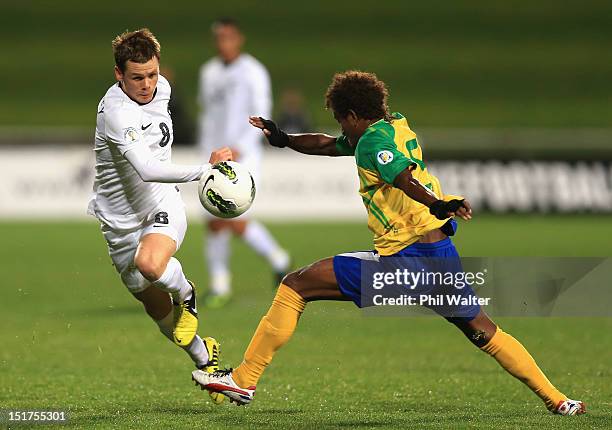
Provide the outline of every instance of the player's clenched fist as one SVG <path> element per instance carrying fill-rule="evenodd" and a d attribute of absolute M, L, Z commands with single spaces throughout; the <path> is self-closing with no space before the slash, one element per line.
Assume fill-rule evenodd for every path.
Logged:
<path fill-rule="evenodd" d="M 468 201 L 464 199 L 454 199 L 449 201 L 438 200 L 430 206 L 430 213 L 441 220 L 454 216 L 458 216 L 465 220 L 470 220 L 472 217 L 472 210 Z"/>
<path fill-rule="evenodd" d="M 233 155 L 231 149 L 227 147 L 225 147 L 218 150 L 213 151 L 211 154 L 209 161 L 210 164 L 215 164 L 219 162 L 225 161 L 229 161 L 233 160 Z"/>

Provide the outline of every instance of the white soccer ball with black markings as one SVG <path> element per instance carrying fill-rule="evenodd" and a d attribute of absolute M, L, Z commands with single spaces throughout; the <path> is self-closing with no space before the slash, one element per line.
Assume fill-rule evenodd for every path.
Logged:
<path fill-rule="evenodd" d="M 198 185 L 198 193 L 200 201 L 204 208 L 213 215 L 222 218 L 234 218 L 246 212 L 250 207 L 255 197 L 256 190 L 255 183 L 251 174 L 244 166 L 239 163 L 233 161 L 217 162 L 209 172 L 204 174 L 201 178 Z"/>

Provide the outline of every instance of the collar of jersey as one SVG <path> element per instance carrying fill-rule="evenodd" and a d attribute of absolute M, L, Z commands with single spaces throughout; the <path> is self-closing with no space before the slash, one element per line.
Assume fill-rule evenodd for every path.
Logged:
<path fill-rule="evenodd" d="M 376 125 L 382 121 L 384 121 L 384 118 L 382 118 L 377 121 L 369 125 L 369 127 L 372 127 Z"/>

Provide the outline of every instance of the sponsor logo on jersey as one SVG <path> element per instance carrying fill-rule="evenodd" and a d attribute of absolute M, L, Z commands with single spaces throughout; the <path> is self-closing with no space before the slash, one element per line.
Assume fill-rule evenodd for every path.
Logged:
<path fill-rule="evenodd" d="M 377 159 L 379 163 L 380 164 L 385 165 L 389 163 L 393 160 L 393 153 L 387 150 L 384 150 L 377 153 Z"/>
<path fill-rule="evenodd" d="M 137 141 L 140 139 L 140 135 L 138 131 L 134 128 L 130 127 L 124 130 L 124 140 L 128 143 L 132 143 Z"/>
<path fill-rule="evenodd" d="M 142 132 L 143 131 L 144 131 L 152 125 L 152 123 L 150 123 L 146 126 L 141 125 Z"/>

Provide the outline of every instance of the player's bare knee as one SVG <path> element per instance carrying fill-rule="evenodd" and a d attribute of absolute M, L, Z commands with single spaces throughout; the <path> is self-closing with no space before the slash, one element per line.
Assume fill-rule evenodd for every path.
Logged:
<path fill-rule="evenodd" d="M 308 287 L 303 281 L 303 277 L 302 275 L 303 269 L 299 269 L 289 273 L 283 278 L 282 283 L 292 289 L 301 296 L 304 297 L 304 289 Z"/>
<path fill-rule="evenodd" d="M 285 275 L 282 280 L 282 284 L 283 284 L 295 290 L 294 286 L 298 286 L 299 278 L 298 271 L 294 271 Z"/>
<path fill-rule="evenodd" d="M 214 219 L 216 220 L 209 220 L 208 223 L 208 230 L 215 233 L 228 229 L 230 227 L 226 221 L 224 220 Z"/>
<path fill-rule="evenodd" d="M 235 236 L 240 237 L 244 235 L 247 225 L 247 221 L 243 220 L 237 220 L 230 223 L 231 227 L 232 230 Z"/>
<path fill-rule="evenodd" d="M 150 255 L 137 255 L 134 262 L 136 267 L 145 278 L 151 282 L 158 280 L 162 275 L 166 267 L 167 262 L 157 259 Z"/>

